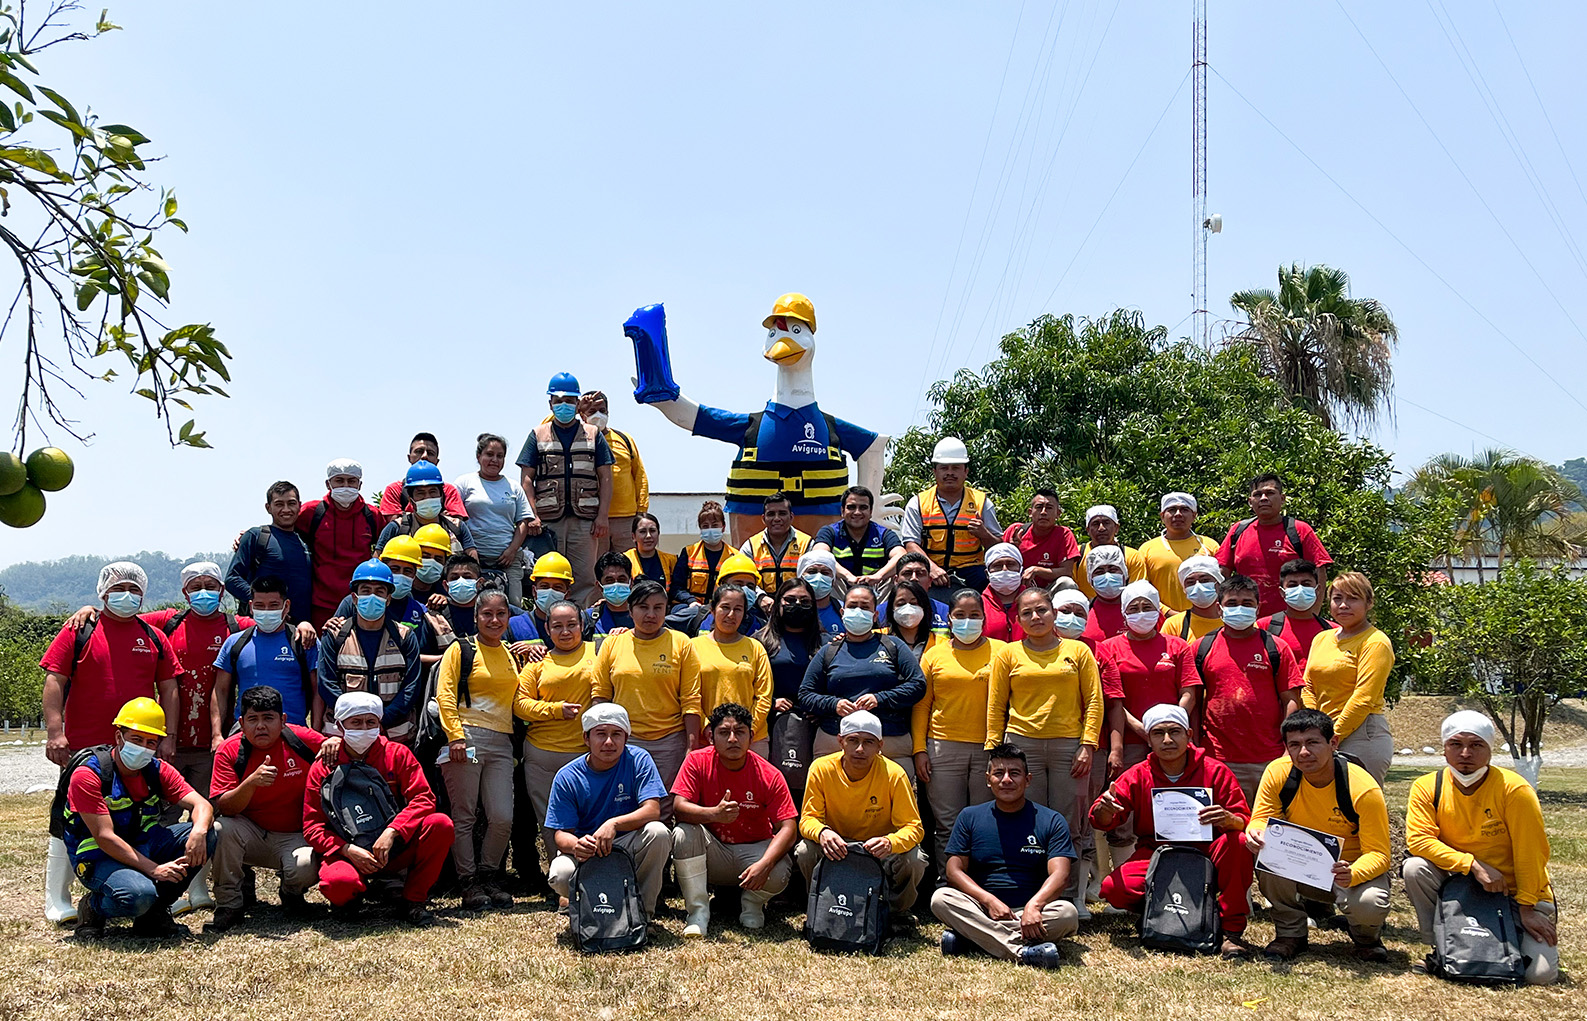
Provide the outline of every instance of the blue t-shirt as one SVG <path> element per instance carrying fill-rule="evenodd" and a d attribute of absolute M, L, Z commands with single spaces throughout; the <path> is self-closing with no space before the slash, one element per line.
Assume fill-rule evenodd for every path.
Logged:
<path fill-rule="evenodd" d="M 994 801 L 972 806 L 959 813 L 945 849 L 948 856 L 966 856 L 969 860 L 968 873 L 976 883 L 1018 912 L 1035 895 L 1046 880 L 1048 863 L 1053 858 L 1077 858 L 1067 825 L 1062 815 L 1051 809 L 1028 800 L 1021 810 L 1011 813 L 1000 810 Z"/>
<path fill-rule="evenodd" d="M 309 552 L 303 538 L 295 532 L 279 529 L 272 524 L 249 529 L 240 539 L 227 571 L 224 588 L 245 606 L 251 598 L 253 581 L 274 575 L 286 584 L 292 622 L 307 620 L 312 603 L 313 578 Z"/>
<path fill-rule="evenodd" d="M 820 527 L 813 540 L 814 544 L 826 544 L 839 564 L 857 576 L 865 573 L 861 560 L 862 553 L 869 549 L 880 549 L 883 553 L 883 562 L 897 548 L 902 547 L 902 541 L 897 532 L 892 529 L 883 527 L 874 522 L 870 522 L 863 542 L 855 544 L 849 534 L 845 523 L 840 520 Z"/>
<path fill-rule="evenodd" d="M 782 642 L 776 653 L 768 657 L 773 679 L 773 699 L 786 699 L 797 701 L 798 691 L 812 655 L 805 646 L 803 634 L 783 634 Z"/>
<path fill-rule="evenodd" d="M 541 639 L 541 635 L 530 612 L 526 611 L 512 615 L 509 619 L 507 641 L 511 642 L 530 641 L 537 641 Z"/>
<path fill-rule="evenodd" d="M 817 608 L 817 616 L 820 627 L 828 636 L 840 636 L 844 634 L 844 629 L 842 621 L 842 609 L 837 600 L 833 599 L 828 602 L 827 606 Z"/>
<path fill-rule="evenodd" d="M 599 635 L 609 635 L 615 629 L 620 627 L 629 629 L 633 629 L 633 621 L 631 612 L 625 610 L 615 612 L 603 602 L 597 607 L 592 607 L 587 611 L 587 615 L 594 624 L 595 633 Z"/>
<path fill-rule="evenodd" d="M 881 722 L 884 737 L 911 733 L 911 709 L 925 694 L 926 682 L 914 654 L 898 639 L 874 634 L 863 642 L 844 641 L 829 658 L 825 648 L 813 654 L 800 689 L 799 704 L 806 713 L 814 716 L 823 730 L 835 736 L 839 730 L 838 701 L 853 701 L 865 694 L 875 694 L 878 704 L 874 712 Z"/>
<path fill-rule="evenodd" d="M 252 641 L 236 650 L 236 670 L 232 671 L 232 655 L 241 633 L 228 636 L 218 653 L 213 665 L 216 670 L 233 673 L 235 696 L 258 685 L 275 688 L 282 695 L 284 719 L 289 723 L 304 724 L 309 716 L 310 706 L 306 704 L 303 691 L 302 674 L 292 649 L 288 627 L 284 626 L 275 632 L 266 633 L 255 627 Z M 240 718 L 240 696 L 233 718 Z M 305 655 L 312 655 L 312 648 Z"/>
<path fill-rule="evenodd" d="M 811 462 L 813 466 L 827 463 L 830 439 L 826 418 L 815 404 L 794 408 L 768 401 L 755 442 L 757 460 L 764 462 Z M 692 430 L 692 434 L 742 446 L 752 416 L 700 406 Z M 856 459 L 876 441 L 877 434 L 834 417 L 837 431 L 836 445 Z M 797 494 L 789 493 L 795 500 L 795 514 L 838 514 L 841 509 L 840 501 L 803 502 Z M 737 500 L 730 496 L 726 508 L 728 513 L 761 515 L 764 508 L 759 500 Z"/>
<path fill-rule="evenodd" d="M 601 773 L 589 767 L 589 755 L 583 755 L 564 766 L 557 772 L 550 789 L 544 826 L 553 830 L 566 830 L 578 837 L 587 836 L 609 819 L 634 812 L 644 800 L 666 798 L 667 792 L 649 752 L 629 744 L 614 767 Z"/>
<path fill-rule="evenodd" d="M 931 630 L 944 633 L 948 632 L 950 628 L 949 615 L 949 607 L 944 603 L 931 598 L 933 619 L 932 617 Z M 883 622 L 887 622 L 890 600 L 884 600 L 879 606 L 876 612 L 878 619 Z"/>

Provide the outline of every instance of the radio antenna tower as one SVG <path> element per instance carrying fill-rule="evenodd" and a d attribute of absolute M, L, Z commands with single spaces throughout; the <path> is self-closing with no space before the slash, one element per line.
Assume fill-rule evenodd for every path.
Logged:
<path fill-rule="evenodd" d="M 1210 344 L 1210 324 L 1207 294 L 1207 235 L 1214 228 L 1207 213 L 1207 0 L 1194 0 L 1193 47 L 1192 77 L 1193 85 L 1193 282 L 1194 292 L 1193 329 L 1205 347 Z"/>

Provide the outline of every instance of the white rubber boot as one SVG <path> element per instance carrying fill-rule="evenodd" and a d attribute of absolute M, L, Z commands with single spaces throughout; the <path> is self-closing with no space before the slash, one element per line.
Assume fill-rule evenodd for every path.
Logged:
<path fill-rule="evenodd" d="M 1118 864 L 1111 859 L 1111 847 L 1106 838 L 1106 833 L 1100 830 L 1093 830 L 1093 844 L 1095 851 L 1095 858 L 1086 892 L 1088 899 L 1094 901 L 1101 900 L 1101 879 L 1111 872 Z"/>
<path fill-rule="evenodd" d="M 765 917 L 764 908 L 771 896 L 763 890 L 755 891 L 741 890 L 740 896 L 741 904 L 741 912 L 739 918 L 740 927 L 750 930 L 757 930 L 763 928 L 765 924 Z"/>
<path fill-rule="evenodd" d="M 686 907 L 686 922 L 683 934 L 685 938 L 698 938 L 706 935 L 710 919 L 709 889 L 707 879 L 707 858 L 702 856 L 674 860 L 675 875 Z"/>
<path fill-rule="evenodd" d="M 72 895 L 75 879 L 64 841 L 59 838 L 50 838 L 48 845 L 44 895 L 46 919 L 53 924 L 62 925 L 73 923 L 77 920 L 77 911 Z"/>
<path fill-rule="evenodd" d="M 1075 891 L 1072 901 L 1080 921 L 1088 921 L 1092 916 L 1086 900 L 1093 864 L 1083 858 L 1075 861 L 1076 877 L 1072 880 Z"/>
<path fill-rule="evenodd" d="M 186 892 L 170 906 L 170 912 L 174 918 L 200 908 L 212 908 L 216 905 L 209 891 L 208 881 L 212 862 L 207 861 L 192 878 Z"/>

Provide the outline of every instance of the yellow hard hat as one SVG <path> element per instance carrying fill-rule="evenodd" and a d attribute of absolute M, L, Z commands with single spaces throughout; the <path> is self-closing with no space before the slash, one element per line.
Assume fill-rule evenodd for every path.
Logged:
<path fill-rule="evenodd" d="M 421 526 L 413 536 L 419 546 L 450 554 L 452 547 L 451 535 L 443 525 L 433 523 Z"/>
<path fill-rule="evenodd" d="M 807 323 L 813 333 L 817 329 L 813 304 L 808 297 L 800 293 L 790 292 L 779 297 L 774 304 L 773 312 L 763 320 L 763 327 L 770 328 L 776 317 L 794 318 Z"/>
<path fill-rule="evenodd" d="M 751 575 L 758 581 L 761 577 L 759 569 L 753 561 L 738 550 L 732 550 L 718 563 L 717 577 L 724 580 L 735 575 Z"/>
<path fill-rule="evenodd" d="M 570 562 L 564 555 L 553 551 L 540 556 L 535 560 L 531 573 L 531 579 L 558 579 L 566 582 L 571 585 L 575 582 Z"/>
<path fill-rule="evenodd" d="M 131 700 L 123 705 L 113 721 L 113 725 L 119 728 L 126 728 L 157 737 L 163 738 L 167 736 L 165 711 L 155 699 L 147 697 L 140 697 Z"/>
<path fill-rule="evenodd" d="M 421 543 L 413 536 L 399 534 L 389 539 L 379 554 L 380 560 L 397 561 L 420 567 L 423 561 Z M 441 526 L 423 526 L 439 528 Z"/>

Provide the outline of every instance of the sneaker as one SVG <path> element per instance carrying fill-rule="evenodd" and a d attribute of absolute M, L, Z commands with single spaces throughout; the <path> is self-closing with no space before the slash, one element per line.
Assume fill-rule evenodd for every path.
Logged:
<path fill-rule="evenodd" d="M 191 935 L 190 929 L 177 922 L 168 908 L 157 906 L 133 921 L 132 936 L 153 939 L 166 939 Z"/>
<path fill-rule="evenodd" d="M 243 906 L 236 907 L 220 907 L 215 910 L 212 920 L 205 924 L 203 928 L 206 933 L 224 933 L 236 926 L 244 917 L 247 911 Z"/>
<path fill-rule="evenodd" d="M 1060 967 L 1061 959 L 1056 943 L 1048 942 L 1038 944 L 1024 947 L 1019 952 L 1016 958 L 1016 964 L 1048 969 L 1054 969 Z"/>
<path fill-rule="evenodd" d="M 969 952 L 968 947 L 969 941 L 960 936 L 954 931 L 950 929 L 943 933 L 940 939 L 940 948 L 943 956 L 966 956 Z"/>
<path fill-rule="evenodd" d="M 1356 960 L 1366 963 L 1386 963 L 1389 958 L 1387 950 L 1380 938 L 1374 938 L 1369 941 L 1365 941 L 1352 937 L 1355 944 L 1353 954 Z"/>
<path fill-rule="evenodd" d="M 433 923 L 434 917 L 424 902 L 409 902 L 403 912 L 401 918 L 409 925 L 415 927 L 427 927 Z"/>
<path fill-rule="evenodd" d="M 74 936 L 79 939 L 96 940 L 103 937 L 106 919 L 93 908 L 92 894 L 82 896 L 77 905 L 77 920 L 74 930 Z"/>
<path fill-rule="evenodd" d="M 1264 947 L 1263 952 L 1265 956 L 1281 960 L 1291 960 L 1308 948 L 1308 939 L 1304 936 L 1299 937 L 1277 937 Z"/>

